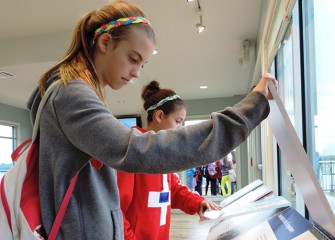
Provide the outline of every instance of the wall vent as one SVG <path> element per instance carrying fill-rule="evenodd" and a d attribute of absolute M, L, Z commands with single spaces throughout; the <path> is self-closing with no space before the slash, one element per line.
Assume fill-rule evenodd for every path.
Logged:
<path fill-rule="evenodd" d="M 16 76 L 8 72 L 0 70 L 0 78 L 9 78 L 14 77 Z"/>

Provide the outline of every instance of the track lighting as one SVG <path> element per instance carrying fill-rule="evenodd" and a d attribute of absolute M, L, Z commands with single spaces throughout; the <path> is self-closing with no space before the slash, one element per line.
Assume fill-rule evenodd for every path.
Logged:
<path fill-rule="evenodd" d="M 204 32 L 203 31 L 205 28 L 204 24 L 203 26 L 202 15 L 200 15 L 200 22 L 196 24 L 196 26 L 198 33 Z"/>
<path fill-rule="evenodd" d="M 200 33 L 204 31 L 205 27 L 203 24 L 202 9 L 200 4 L 200 0 L 197 0 L 198 10 L 199 15 L 200 19 L 200 22 L 196 24 L 196 26 L 198 33 Z"/>
<path fill-rule="evenodd" d="M 199 9 L 197 9 L 199 16 L 200 20 L 199 18 L 199 23 L 196 24 L 196 28 L 198 33 L 200 33 L 204 31 L 205 27 L 203 23 L 203 19 L 202 10 L 200 3 L 200 0 L 197 0 L 197 8 Z M 193 2 L 193 0 L 187 0 L 187 2 Z"/>

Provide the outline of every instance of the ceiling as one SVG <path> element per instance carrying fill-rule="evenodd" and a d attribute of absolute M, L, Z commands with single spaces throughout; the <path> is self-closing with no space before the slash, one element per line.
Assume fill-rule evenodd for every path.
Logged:
<path fill-rule="evenodd" d="M 145 13 L 156 31 L 158 54 L 151 57 L 150 61 L 141 72 L 141 77 L 122 89 L 117 91 L 106 89 L 106 95 L 110 110 L 116 115 L 135 114 L 142 112 L 142 104 L 140 96 L 143 85 L 154 79 L 161 83 L 161 87 L 172 88 L 185 100 L 223 97 L 246 94 L 252 86 L 253 67 L 255 63 L 255 43 L 257 39 L 263 0 L 200 0 L 205 28 L 201 34 L 197 33 L 195 25 L 199 22 L 199 15 L 196 1 L 190 3 L 185 0 L 134 0 L 130 2 L 139 6 Z M 0 11 L 0 70 L 11 73 L 15 77 L 7 78 L 0 78 L 0 103 L 20 108 L 25 108 L 26 101 L 37 84 L 39 77 L 51 66 L 64 55 L 72 36 L 72 31 L 80 18 L 85 13 L 94 9 L 98 9 L 108 1 L 101 0 L 46 0 L 21 1 L 15 0 L 2 0 Z M 240 62 L 243 57 L 242 43 L 245 39 L 250 40 L 250 60 Z M 203 85 L 207 85 L 208 89 L 199 89 Z M 125 101 L 121 105 L 118 101 Z"/>

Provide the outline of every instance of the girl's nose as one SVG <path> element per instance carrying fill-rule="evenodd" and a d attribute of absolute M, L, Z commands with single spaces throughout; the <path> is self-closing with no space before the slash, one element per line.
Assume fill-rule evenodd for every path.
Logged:
<path fill-rule="evenodd" d="M 132 77 L 135 78 L 139 78 L 140 77 L 141 67 L 137 67 L 133 69 L 131 73 Z"/>

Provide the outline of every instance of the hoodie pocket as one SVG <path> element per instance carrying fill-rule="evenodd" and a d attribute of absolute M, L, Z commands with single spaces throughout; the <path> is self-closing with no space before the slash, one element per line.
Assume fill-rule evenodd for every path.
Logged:
<path fill-rule="evenodd" d="M 123 225 L 123 219 L 120 208 L 119 210 L 112 210 L 111 212 L 111 216 L 113 224 L 113 232 L 114 234 L 112 239 L 119 240 L 123 240 L 124 238 L 123 230 L 124 232 Z"/>

